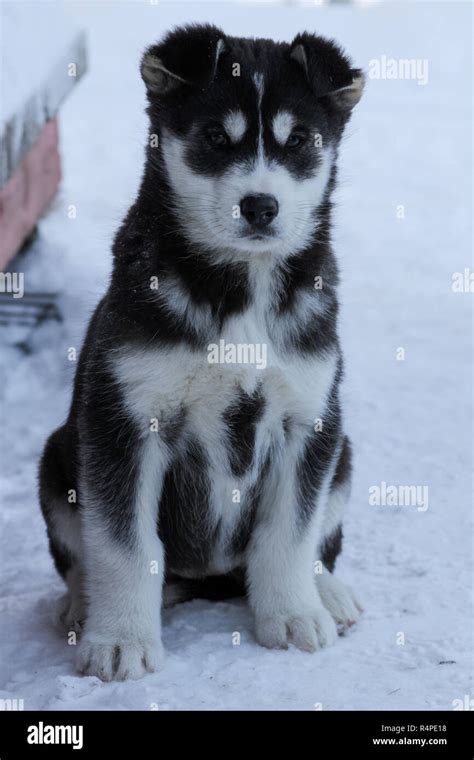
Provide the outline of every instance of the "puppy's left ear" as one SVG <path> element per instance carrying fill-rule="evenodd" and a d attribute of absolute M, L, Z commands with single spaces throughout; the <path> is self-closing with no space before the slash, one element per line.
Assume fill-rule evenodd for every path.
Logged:
<path fill-rule="evenodd" d="M 297 35 L 291 45 L 290 58 L 300 66 L 317 98 L 327 98 L 338 111 L 348 116 L 353 107 L 358 103 L 362 95 L 364 84 L 364 76 L 362 70 L 351 68 L 350 61 L 337 44 L 313 34 L 306 33 Z"/>
<path fill-rule="evenodd" d="M 147 88 L 149 95 L 165 95 L 183 85 L 188 85 L 202 89 L 207 88 L 215 78 L 219 57 L 225 48 L 224 33 L 213 25 L 189 25 L 176 29 L 168 34 L 161 43 L 152 46 L 146 50 L 141 63 L 141 74 Z"/>

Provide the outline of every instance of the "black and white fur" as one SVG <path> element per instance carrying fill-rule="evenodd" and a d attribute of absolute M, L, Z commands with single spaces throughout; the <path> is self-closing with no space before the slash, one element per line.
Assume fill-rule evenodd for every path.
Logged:
<path fill-rule="evenodd" d="M 335 44 L 311 34 L 300 34 L 291 44 L 229 37 L 213 26 L 190 26 L 174 31 L 144 54 L 141 71 L 147 88 L 150 138 L 140 191 L 116 236 L 111 285 L 92 317 L 78 365 L 69 418 L 47 441 L 40 467 L 40 498 L 55 564 L 69 587 L 60 616 L 67 627 L 83 630 L 77 659 L 80 671 L 106 680 L 136 678 L 159 667 L 163 656 L 160 627 L 161 604 L 195 596 L 215 597 L 246 593 L 255 618 L 255 638 L 266 647 L 285 648 L 289 642 L 309 652 L 335 642 L 338 626 L 349 626 L 361 611 L 354 593 L 332 575 L 341 546 L 343 509 L 350 490 L 351 452 L 343 427 L 338 393 L 343 367 L 337 332 L 337 269 L 330 242 L 331 196 L 335 183 L 338 145 L 347 120 L 362 91 L 363 78 Z M 225 344 L 265 345 L 267 366 L 208 362 L 208 347 L 224 339 Z M 272 199 L 271 217 L 239 214 L 245 199 Z M 313 287 L 320 276 L 323 288 Z"/>

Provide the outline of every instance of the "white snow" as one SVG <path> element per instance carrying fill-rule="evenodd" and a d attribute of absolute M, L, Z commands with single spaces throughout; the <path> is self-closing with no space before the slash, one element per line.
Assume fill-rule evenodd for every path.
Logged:
<path fill-rule="evenodd" d="M 41 226 L 41 237 L 32 252 L 16 264 L 25 271 L 25 287 L 63 289 L 64 324 L 47 323 L 33 337 L 34 352 L 26 357 L 9 345 L 2 346 L 0 392 L 4 394 L 1 445 L 2 544 L 0 697 L 24 699 L 25 709 L 270 709 L 333 710 L 362 709 L 453 709 L 452 701 L 470 693 L 472 629 L 472 526 L 471 522 L 472 382 L 472 294 L 452 292 L 452 273 L 473 266 L 470 257 L 470 8 L 468 3 L 393 4 L 367 8 L 298 6 L 256 7 L 223 4 L 73 3 L 65 4 L 77 23 L 89 29 L 90 71 L 60 111 L 65 175 L 60 197 Z M 75 365 L 68 358 L 68 347 L 79 347 L 89 314 L 106 287 L 111 264 L 110 239 L 136 191 L 141 171 L 145 136 L 144 93 L 137 66 L 142 49 L 172 25 L 191 20 L 212 20 L 230 33 L 291 39 L 298 30 L 311 29 L 336 38 L 367 71 L 370 59 L 386 56 L 429 59 L 429 83 L 369 79 L 343 145 L 334 238 L 343 273 L 341 334 L 347 360 L 346 415 L 356 454 L 355 479 L 338 574 L 357 589 L 367 608 L 359 625 L 330 649 L 314 654 L 267 651 L 254 643 L 250 613 L 242 601 L 214 604 L 196 600 L 164 614 L 165 669 L 138 682 L 103 684 L 97 679 L 76 676 L 73 649 L 51 628 L 51 611 L 63 588 L 50 559 L 35 489 L 37 461 L 45 438 L 66 416 Z M 368 505 L 368 489 L 384 481 L 389 484 L 429 486 L 429 509 Z M 241 632 L 241 645 L 233 646 L 233 632 Z M 405 361 L 395 359 L 399 347 L 405 348 Z M 398 205 L 404 205 L 405 218 L 397 218 Z M 76 206 L 76 219 L 67 217 L 71 206 Z"/>
<path fill-rule="evenodd" d="M 1 57 L 0 80 L 0 187 L 7 181 L 38 137 L 46 121 L 56 115 L 61 102 L 80 79 L 86 66 L 84 37 L 65 12 L 62 1 L 38 2 L 31 0 L 0 0 L 0 43 Z M 71 63 L 75 64 L 75 69 L 69 69 Z"/>

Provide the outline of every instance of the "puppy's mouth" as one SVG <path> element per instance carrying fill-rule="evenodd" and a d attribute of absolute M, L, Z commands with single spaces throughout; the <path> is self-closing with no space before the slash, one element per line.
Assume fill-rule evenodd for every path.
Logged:
<path fill-rule="evenodd" d="M 256 241 L 262 241 L 271 238 L 275 237 L 276 235 L 275 231 L 270 229 L 262 230 L 258 230 L 258 231 L 250 229 L 242 234 L 241 237 L 247 240 Z"/>

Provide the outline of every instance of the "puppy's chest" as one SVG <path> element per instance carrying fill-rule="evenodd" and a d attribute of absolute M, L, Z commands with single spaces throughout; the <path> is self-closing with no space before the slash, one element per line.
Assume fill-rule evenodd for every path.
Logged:
<path fill-rule="evenodd" d="M 266 330 L 257 324 L 241 323 L 221 332 L 204 350 L 191 350 L 181 345 L 165 350 L 124 347 L 115 356 L 115 374 L 121 386 L 124 405 L 146 437 L 156 421 L 158 435 L 169 456 L 160 511 L 160 534 L 165 542 L 169 567 L 182 574 L 201 574 L 205 572 L 226 572 L 237 564 L 248 539 L 249 521 L 247 516 L 255 511 L 259 491 L 275 448 L 291 447 L 294 455 L 293 439 L 299 445 L 314 427 L 315 419 L 322 416 L 337 367 L 337 354 L 315 357 L 280 354 Z"/>
<path fill-rule="evenodd" d="M 115 373 L 122 388 L 124 401 L 128 410 L 142 427 L 148 426 L 151 420 L 156 420 L 163 434 L 180 419 L 180 430 L 209 440 L 220 435 L 228 420 L 238 420 L 241 427 L 258 423 L 269 429 L 290 420 L 300 424 L 312 425 L 322 410 L 336 370 L 336 355 L 305 357 L 295 354 L 284 354 L 280 352 L 265 327 L 254 320 L 236 320 L 212 340 L 205 349 L 193 350 L 180 345 L 167 349 L 141 349 L 126 347 L 117 353 L 115 360 Z"/>

